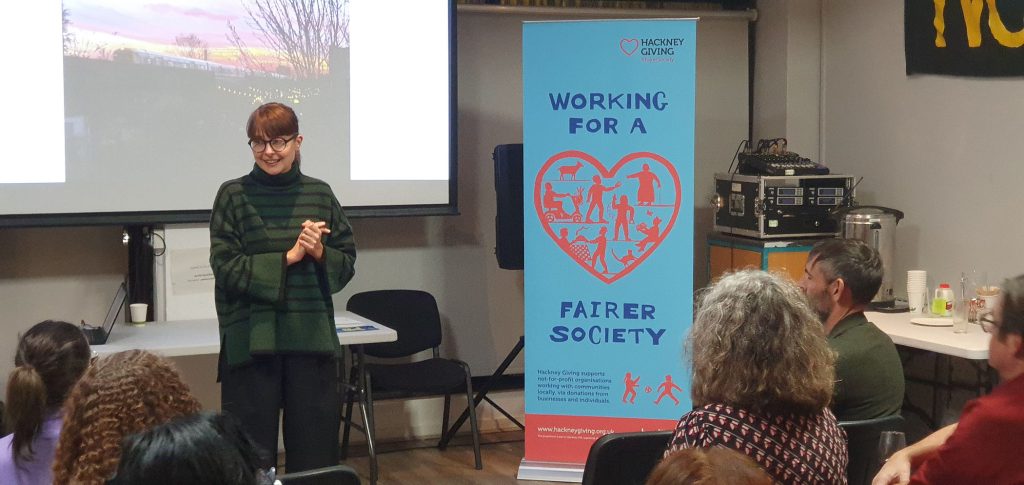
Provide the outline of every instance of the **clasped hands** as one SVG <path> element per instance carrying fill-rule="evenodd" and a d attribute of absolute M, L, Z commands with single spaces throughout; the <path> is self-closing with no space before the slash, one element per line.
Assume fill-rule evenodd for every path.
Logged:
<path fill-rule="evenodd" d="M 286 256 L 286 260 L 288 265 L 296 263 L 300 261 L 307 255 L 319 262 L 323 260 L 324 248 L 322 242 L 322 238 L 325 234 L 329 234 L 332 231 L 326 227 L 327 223 L 322 221 L 316 222 L 307 220 L 302 223 L 302 230 L 292 248 L 287 251 Z"/>

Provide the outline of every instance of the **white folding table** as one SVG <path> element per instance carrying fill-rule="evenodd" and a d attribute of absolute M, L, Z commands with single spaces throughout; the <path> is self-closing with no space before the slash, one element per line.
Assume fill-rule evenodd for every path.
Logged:
<path fill-rule="evenodd" d="M 989 335 L 982 331 L 980 325 L 969 323 L 967 333 L 954 333 L 952 326 L 925 326 L 912 323 L 911 319 L 925 316 L 906 312 L 898 313 L 866 312 L 866 317 L 891 338 L 896 345 L 915 351 L 935 353 L 934 380 L 908 379 L 922 381 L 932 385 L 933 393 L 933 404 L 930 419 L 932 426 L 937 429 L 940 425 L 942 408 L 950 401 L 950 392 L 953 387 L 970 388 L 980 395 L 990 391 L 996 378 L 987 364 L 989 349 Z M 950 357 L 966 359 L 975 370 L 976 376 L 975 382 L 970 385 L 954 383 L 952 377 L 952 364 Z M 905 400 L 905 407 L 925 416 L 929 414 Z M 947 390 L 945 401 L 939 401 L 939 388 Z"/>

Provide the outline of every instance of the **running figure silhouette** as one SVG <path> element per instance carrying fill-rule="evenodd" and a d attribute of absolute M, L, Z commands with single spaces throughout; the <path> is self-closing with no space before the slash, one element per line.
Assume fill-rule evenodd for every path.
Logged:
<path fill-rule="evenodd" d="M 672 393 L 673 389 L 676 390 L 682 391 L 682 388 L 675 384 L 672 380 L 671 375 L 666 375 L 663 383 L 659 385 L 657 389 L 661 391 L 660 395 L 658 397 L 654 402 L 655 406 L 659 404 L 662 398 L 669 397 L 678 406 L 680 402 Z"/>

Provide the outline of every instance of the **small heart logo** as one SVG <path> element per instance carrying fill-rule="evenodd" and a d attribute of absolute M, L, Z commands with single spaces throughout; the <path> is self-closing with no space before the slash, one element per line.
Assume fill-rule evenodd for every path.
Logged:
<path fill-rule="evenodd" d="M 650 152 L 637 152 L 624 156 L 609 170 L 593 156 L 581 151 L 565 151 L 550 157 L 535 176 L 534 202 L 537 215 L 546 232 L 560 249 L 574 261 L 604 283 L 610 284 L 625 276 L 644 263 L 656 250 L 671 231 L 677 218 L 682 198 L 680 179 L 673 165 L 665 158 Z"/>
<path fill-rule="evenodd" d="M 639 43 L 638 39 L 634 38 L 624 38 L 620 40 L 620 48 L 625 55 L 630 56 L 638 50 Z"/>

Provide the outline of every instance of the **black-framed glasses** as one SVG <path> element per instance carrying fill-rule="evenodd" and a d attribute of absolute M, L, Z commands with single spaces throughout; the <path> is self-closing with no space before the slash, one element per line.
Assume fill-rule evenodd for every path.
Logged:
<path fill-rule="evenodd" d="M 993 319 L 993 318 L 991 313 L 985 313 L 979 320 L 982 330 L 987 333 L 993 333 L 1002 326 Z"/>
<path fill-rule="evenodd" d="M 279 137 L 274 138 L 268 141 L 251 139 L 247 143 L 253 152 L 259 153 L 264 151 L 268 144 L 274 152 L 278 152 L 284 149 L 290 141 L 294 140 L 299 134 L 295 134 L 287 138 Z"/>

